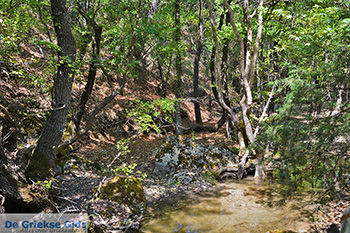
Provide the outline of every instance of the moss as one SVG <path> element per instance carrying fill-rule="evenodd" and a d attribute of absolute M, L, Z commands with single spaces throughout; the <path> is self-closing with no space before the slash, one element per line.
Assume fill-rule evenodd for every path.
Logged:
<path fill-rule="evenodd" d="M 73 151 L 73 149 L 72 145 L 61 145 L 57 148 L 56 153 L 56 157 L 60 158 L 62 160 L 63 158 L 67 159 L 68 154 Z"/>
<path fill-rule="evenodd" d="M 217 183 L 217 179 L 216 174 L 212 173 L 214 172 L 209 172 L 207 170 L 204 174 L 204 180 L 212 184 L 216 184 Z"/>
<path fill-rule="evenodd" d="M 140 180 L 134 177 L 119 176 L 115 177 L 102 186 L 100 196 L 100 198 L 107 200 L 115 201 L 121 205 L 125 205 L 132 209 L 136 209 L 140 205 L 145 205 L 145 199 L 143 187 Z"/>
<path fill-rule="evenodd" d="M 39 192 L 33 192 L 31 189 L 31 185 L 19 182 L 18 185 L 19 183 L 18 191 L 20 195 L 24 202 L 29 204 L 32 203 L 39 203 L 43 201 L 46 197 L 48 194 L 48 190 L 42 190 Z"/>
<path fill-rule="evenodd" d="M 271 231 L 266 232 L 268 233 L 295 233 L 297 232 L 286 230 L 275 230 Z"/>
<path fill-rule="evenodd" d="M 65 129 L 62 137 L 63 141 L 67 141 L 68 140 L 74 136 L 75 126 L 73 122 L 71 120 L 65 127 Z"/>

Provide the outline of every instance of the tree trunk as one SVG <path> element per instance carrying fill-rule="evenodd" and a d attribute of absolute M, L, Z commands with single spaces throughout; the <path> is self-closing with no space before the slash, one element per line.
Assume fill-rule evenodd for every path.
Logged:
<path fill-rule="evenodd" d="M 243 5 L 246 27 L 246 38 L 244 41 L 236 26 L 234 13 L 227 0 L 224 0 L 224 3 L 229 12 L 230 23 L 237 38 L 240 48 L 240 64 L 241 82 L 243 83 L 244 93 L 241 97 L 240 105 L 244 127 L 239 128 L 242 134 L 247 136 L 249 145 L 255 141 L 256 135 L 253 130 L 249 117 L 250 109 L 253 100 L 251 88 L 254 81 L 260 41 L 262 32 L 263 20 L 262 14 L 263 0 L 259 0 L 259 6 L 251 13 L 249 2 L 249 0 L 244 0 Z M 250 151 L 245 147 L 240 149 L 240 154 L 243 154 L 240 164 L 240 167 L 238 176 L 242 177 L 245 169 L 245 165 Z M 258 29 L 256 34 L 255 43 L 253 49 L 253 40 L 252 19 L 255 15 L 258 11 Z M 260 167 L 256 171 L 256 178 L 263 178 L 262 168 Z M 261 166 L 263 157 L 261 155 L 258 159 Z"/>
<path fill-rule="evenodd" d="M 174 1 L 174 25 L 176 28 L 174 34 L 174 40 L 176 44 L 176 56 L 175 60 L 176 78 L 174 88 L 174 90 L 176 98 L 180 98 L 181 97 L 182 89 L 182 71 L 181 52 L 179 47 L 180 45 L 181 34 L 180 17 L 180 5 L 179 1 L 175 0 Z M 181 104 L 179 100 L 175 102 L 175 132 L 178 136 L 179 135 L 183 133 L 182 125 L 181 108 Z"/>
<path fill-rule="evenodd" d="M 218 50 L 219 44 L 217 33 L 215 26 L 215 17 L 212 8 L 211 8 L 209 0 L 207 0 L 208 8 L 209 8 L 210 22 L 214 40 L 215 44 L 214 49 L 215 47 L 215 57 L 214 55 L 215 60 L 215 64 L 216 82 L 215 84 L 217 88 L 218 92 L 217 92 L 220 105 L 228 112 L 231 119 L 233 125 L 239 130 L 239 122 L 238 117 L 234 110 L 225 102 L 224 95 L 224 90 L 222 77 L 222 68 L 219 59 L 219 54 Z"/>
<path fill-rule="evenodd" d="M 32 213 L 39 212 L 50 206 L 53 207 L 42 194 L 34 193 L 31 189 L 31 185 L 25 183 L 24 180 L 22 171 L 20 168 L 19 164 L 15 164 L 15 160 L 8 158 L 5 153 L 1 145 L 0 146 L 0 214 L 5 213 Z M 17 170 L 9 169 L 9 168 L 17 167 Z"/>
<path fill-rule="evenodd" d="M 197 43 L 197 49 L 194 64 L 193 86 L 194 96 L 196 99 L 194 102 L 195 115 L 196 123 L 202 125 L 202 121 L 200 109 L 200 105 L 197 98 L 198 98 L 199 94 L 198 95 L 199 77 L 199 68 L 200 58 L 202 50 L 203 27 L 203 1 L 201 0 L 199 2 L 199 22 L 198 26 L 199 30 L 199 35 Z"/>
<path fill-rule="evenodd" d="M 231 107 L 230 106 L 229 100 L 226 94 L 226 93 L 221 90 L 218 90 L 216 76 L 217 75 L 215 70 L 216 68 L 215 59 L 216 61 L 216 45 L 213 46 L 211 53 L 210 63 L 211 83 L 213 94 L 218 103 L 222 109 L 222 116 L 220 119 L 217 124 L 216 131 L 220 129 L 227 121 L 226 119 L 228 111 L 225 108 L 221 103 L 220 99 L 219 98 L 219 91 L 223 92 L 222 93 L 223 97 L 222 97 L 227 106 Z M 219 24 L 217 28 L 217 32 L 221 30 L 224 22 L 225 14 L 226 13 L 222 13 L 220 17 Z M 224 60 L 224 54 L 221 68 L 223 68 Z M 225 49 L 229 50 L 228 49 L 228 47 L 227 47 L 223 49 L 223 53 L 225 53 Z M 230 4 L 231 0 L 229 0 Z"/>
<path fill-rule="evenodd" d="M 93 50 L 91 59 L 89 67 L 89 70 L 87 78 L 87 82 L 83 91 L 79 105 L 79 110 L 76 115 L 74 121 L 75 126 L 75 130 L 76 134 L 79 131 L 82 118 L 86 111 L 86 105 L 89 99 L 92 92 L 95 81 L 98 65 L 99 61 L 100 47 L 102 30 L 102 26 L 96 24 L 95 19 L 88 18 L 90 17 L 81 9 L 79 11 L 83 16 L 85 19 L 88 25 L 93 29 L 94 33 Z"/>
<path fill-rule="evenodd" d="M 56 76 L 54 78 L 54 91 L 51 110 L 47 121 L 44 127 L 26 171 L 26 176 L 31 179 L 44 179 L 51 175 L 55 164 L 55 154 L 57 147 L 60 142 L 64 129 L 66 121 L 66 117 L 71 101 L 72 84 L 74 76 L 74 72 L 73 68 L 76 54 L 76 47 L 74 38 L 71 29 L 71 20 L 69 15 L 65 6 L 66 2 L 65 0 L 51 0 L 51 8 L 53 21 L 58 45 L 60 49 L 58 53 L 60 60 Z"/>

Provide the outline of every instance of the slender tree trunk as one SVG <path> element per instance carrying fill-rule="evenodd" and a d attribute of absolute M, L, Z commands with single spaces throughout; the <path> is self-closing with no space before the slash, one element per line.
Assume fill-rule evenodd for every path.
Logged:
<path fill-rule="evenodd" d="M 174 90 L 176 98 L 180 98 L 181 97 L 182 89 L 182 64 L 181 60 L 182 58 L 179 46 L 180 46 L 181 35 L 180 16 L 180 3 L 178 0 L 174 0 L 174 25 L 176 28 L 174 34 L 174 40 L 176 44 L 176 56 L 175 60 L 176 78 L 174 88 Z M 175 106 L 175 123 L 176 127 L 175 131 L 177 135 L 179 135 L 183 133 L 182 124 L 181 109 L 181 105 L 180 101 L 176 101 Z"/>
<path fill-rule="evenodd" d="M 230 103 L 228 98 L 226 94 L 221 90 L 218 90 L 216 76 L 217 75 L 215 69 L 216 71 L 216 45 L 213 46 L 211 53 L 210 64 L 211 82 L 213 94 L 215 98 L 219 104 L 222 109 L 222 116 L 218 122 L 217 124 L 216 131 L 220 129 L 227 121 L 226 118 L 228 115 L 228 113 L 224 106 L 222 106 L 222 105 L 219 98 L 219 92 L 217 91 L 221 91 L 223 96 L 223 99 L 227 106 L 230 107 Z M 219 20 L 219 24 L 216 30 L 219 31 L 221 30 L 224 23 L 225 13 L 222 13 Z M 223 68 L 224 60 L 224 56 L 225 57 L 223 54 L 223 59 L 221 68 Z M 227 49 L 229 48 L 225 46 L 224 50 L 223 48 L 223 53 L 225 53 L 225 49 L 229 50 Z M 229 135 L 229 131 L 227 129 L 227 135 Z M 228 129 L 228 126 L 225 128 Z M 230 4 L 231 0 L 229 0 Z"/>
<path fill-rule="evenodd" d="M 219 59 L 219 54 L 218 50 L 219 44 L 217 33 L 217 31 L 215 27 L 215 17 L 211 7 L 210 4 L 209 0 L 207 0 L 209 11 L 211 28 L 213 33 L 213 36 L 215 44 L 215 64 L 216 82 L 215 84 L 217 88 L 218 92 L 217 92 L 220 105 L 228 112 L 234 126 L 238 129 L 239 129 L 239 125 L 238 116 L 237 116 L 232 108 L 226 104 L 223 94 L 223 90 L 224 90 L 223 86 L 222 75 L 221 65 Z"/>
<path fill-rule="evenodd" d="M 86 105 L 89 99 L 93 89 L 95 81 L 98 66 L 99 60 L 100 49 L 102 29 L 102 26 L 96 24 L 96 22 L 92 19 L 88 18 L 87 14 L 81 10 L 80 11 L 81 15 L 84 17 L 88 25 L 93 28 L 94 33 L 93 50 L 89 67 L 89 70 L 87 78 L 87 82 L 86 84 L 80 100 L 79 106 L 79 110 L 76 115 L 74 120 L 75 128 L 75 132 L 79 131 L 82 118 L 86 111 Z"/>
<path fill-rule="evenodd" d="M 66 117 L 71 101 L 72 86 L 74 75 L 74 69 L 73 69 L 76 53 L 76 47 L 74 38 L 71 29 L 71 20 L 66 7 L 66 0 L 51 0 L 51 8 L 53 21 L 58 45 L 60 49 L 58 53 L 60 60 L 56 76 L 54 78 L 54 92 L 50 114 L 44 127 L 26 171 L 26 177 L 33 179 L 44 179 L 52 174 L 52 171 L 55 165 L 55 156 L 56 148 L 60 142 L 64 129 L 66 121 Z"/>
<path fill-rule="evenodd" d="M 243 130 L 242 134 L 247 136 L 249 144 L 254 143 L 256 136 L 254 133 L 249 117 L 250 109 L 253 100 L 251 88 L 254 81 L 258 56 L 259 45 L 261 39 L 263 19 L 262 14 L 263 0 L 259 0 L 259 6 L 252 13 L 250 7 L 249 0 L 243 0 L 243 6 L 246 28 L 246 38 L 244 41 L 236 26 L 234 13 L 227 0 L 224 0 L 224 3 L 229 12 L 230 19 L 230 23 L 237 38 L 240 48 L 240 63 L 241 81 L 243 84 L 244 90 L 244 94 L 241 98 L 240 105 L 244 127 L 240 127 L 240 130 Z M 246 148 L 240 148 L 240 154 L 243 155 L 240 163 L 240 167 L 238 176 L 242 178 L 245 168 L 245 164 L 250 151 Z M 256 34 L 254 48 L 253 47 L 253 40 L 252 19 L 258 11 L 258 29 Z M 262 178 L 263 174 L 260 168 L 256 170 L 256 178 Z M 263 156 L 258 155 L 259 158 L 262 163 Z"/>
<path fill-rule="evenodd" d="M 195 115 L 196 123 L 202 125 L 202 121 L 200 109 L 200 105 L 197 99 L 199 95 L 198 94 L 198 89 L 199 83 L 198 85 L 199 75 L 199 68 L 200 58 L 202 50 L 203 27 L 203 1 L 201 0 L 199 2 L 199 22 L 198 26 L 199 30 L 199 34 L 197 44 L 197 49 L 194 64 L 193 86 L 194 96 L 196 99 L 194 102 Z"/>
<path fill-rule="evenodd" d="M 331 116 L 334 116 L 338 114 L 341 110 L 341 105 L 343 101 L 343 89 L 345 85 L 343 85 L 338 88 L 340 88 L 338 92 L 338 97 L 336 103 L 336 105 L 334 109 L 331 114 Z"/>
<path fill-rule="evenodd" d="M 159 88 L 159 92 L 162 98 L 165 98 L 166 96 L 166 82 L 165 78 L 163 74 L 163 70 L 162 63 L 159 61 L 157 61 L 157 66 L 159 71 L 160 83 Z"/>

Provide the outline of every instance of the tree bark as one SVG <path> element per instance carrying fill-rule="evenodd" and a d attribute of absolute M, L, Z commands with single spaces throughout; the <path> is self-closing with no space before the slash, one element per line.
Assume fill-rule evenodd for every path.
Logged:
<path fill-rule="evenodd" d="M 194 64 L 193 86 L 194 96 L 196 99 L 193 103 L 194 103 L 194 106 L 196 123 L 202 125 L 202 120 L 201 116 L 200 105 L 197 99 L 198 97 L 199 96 L 198 92 L 199 82 L 199 68 L 200 58 L 202 50 L 203 29 L 203 1 L 201 0 L 199 2 L 199 24 L 198 22 L 199 33 L 198 37 L 196 54 Z"/>
<path fill-rule="evenodd" d="M 223 100 L 228 107 L 231 108 L 229 99 L 226 92 L 223 90 L 218 90 L 217 81 L 216 75 L 217 75 L 216 67 L 219 63 L 219 60 L 217 64 L 216 63 L 216 54 L 217 56 L 216 51 L 217 47 L 215 44 L 212 49 L 210 61 L 210 63 L 211 81 L 213 94 L 218 103 L 222 109 L 222 116 L 218 122 L 217 124 L 216 131 L 220 129 L 224 124 L 228 122 L 226 118 L 229 115 L 227 110 L 226 109 L 221 103 L 219 96 L 219 91 L 221 92 Z M 223 53 L 221 65 L 220 69 L 223 70 L 226 68 L 226 65 L 228 57 L 228 42 L 229 41 L 225 40 L 225 44 L 223 49 Z M 219 24 L 216 30 L 216 31 L 220 31 L 221 30 L 224 23 L 225 13 L 222 13 L 220 17 Z M 228 125 L 226 125 L 227 136 L 230 137 L 229 129 L 230 125 L 234 125 L 232 124 Z M 220 76 L 220 80 L 225 80 L 223 81 L 226 85 L 225 77 L 223 74 L 221 78 Z M 229 3 L 232 1 L 230 0 L 227 2 Z M 225 73 L 220 71 L 219 73 Z M 228 17 L 227 13 L 226 14 L 226 18 L 227 16 Z M 215 22 L 215 18 L 213 21 Z M 226 90 L 226 86 L 224 87 Z M 226 19 L 227 22 L 227 18 Z"/>
<path fill-rule="evenodd" d="M 244 95 L 241 96 L 240 105 L 244 127 L 240 127 L 241 133 L 247 136 L 249 144 L 254 143 L 256 136 L 254 133 L 249 117 L 250 108 L 252 104 L 253 98 L 251 88 L 254 81 L 258 56 L 259 45 L 261 38 L 263 23 L 262 9 L 264 1 L 263 0 L 259 0 L 259 6 L 252 13 L 249 4 L 249 0 L 244 0 L 243 5 L 246 27 L 246 39 L 244 42 L 237 28 L 233 11 L 227 1 L 228 0 L 224 0 L 224 3 L 229 12 L 230 23 L 236 36 L 240 46 L 240 64 L 241 82 L 243 83 L 244 91 Z M 240 148 L 240 153 L 242 155 L 238 176 L 242 177 L 245 169 L 244 169 L 250 150 L 245 146 L 244 148 Z M 255 44 L 253 49 L 253 40 L 252 19 L 258 11 L 258 28 L 255 39 Z M 256 177 L 261 179 L 263 175 L 261 166 L 256 171 Z M 262 156 L 259 156 L 259 161 L 262 162 Z"/>
<path fill-rule="evenodd" d="M 175 0 L 174 1 L 174 26 L 176 27 L 174 33 L 174 40 L 176 44 L 176 52 L 175 63 L 176 75 L 174 89 L 176 99 L 181 97 L 182 89 L 182 71 L 181 52 L 179 47 L 180 45 L 181 36 L 180 15 L 180 5 L 179 1 Z M 175 132 L 178 136 L 179 135 L 183 133 L 182 123 L 181 110 L 181 103 L 178 99 L 175 103 Z"/>
<path fill-rule="evenodd" d="M 112 77 L 103 67 L 100 67 L 106 77 L 111 90 L 111 94 L 107 97 L 95 107 L 93 111 L 85 118 L 87 118 L 86 123 L 84 130 L 79 131 L 75 136 L 67 140 L 61 144 L 60 143 L 59 148 L 65 148 L 74 143 L 80 138 L 85 135 L 91 130 L 95 120 L 98 113 L 110 103 L 115 97 L 116 96 L 121 93 L 121 86 L 119 86 L 119 90 L 117 91 L 115 90 L 113 82 Z"/>
<path fill-rule="evenodd" d="M 44 127 L 26 171 L 26 176 L 31 179 L 44 179 L 51 175 L 55 164 L 55 154 L 57 147 L 60 142 L 64 129 L 66 121 L 66 117 L 71 101 L 72 86 L 74 75 L 74 65 L 76 54 L 76 44 L 71 29 L 71 20 L 66 7 L 66 0 L 51 0 L 51 11 L 58 45 L 60 49 L 58 53 L 60 60 L 56 75 L 54 78 L 54 89 L 51 112 Z"/>
<path fill-rule="evenodd" d="M 95 21 L 95 19 L 91 18 L 81 9 L 79 11 L 81 15 L 85 18 L 86 22 L 93 30 L 94 34 L 93 49 L 87 78 L 87 82 L 83 91 L 79 105 L 79 110 L 76 115 L 74 121 L 75 126 L 75 130 L 76 134 L 79 131 L 81 122 L 83 116 L 86 112 L 86 105 L 89 99 L 93 89 L 95 81 L 97 71 L 97 67 L 99 62 L 100 46 L 101 42 L 102 26 L 98 25 Z"/>
<path fill-rule="evenodd" d="M 237 116 L 232 108 L 226 104 L 223 96 L 223 92 L 224 88 L 223 89 L 222 74 L 221 65 L 219 59 L 219 54 L 218 50 L 219 44 L 217 33 L 215 26 L 215 19 L 214 14 L 210 5 L 210 4 L 209 0 L 207 0 L 209 11 L 211 28 L 213 33 L 213 36 L 215 44 L 215 66 L 216 78 L 216 82 L 215 84 L 218 90 L 218 96 L 219 102 L 221 105 L 229 114 L 233 124 L 237 129 L 239 129 L 239 125 L 238 116 Z"/>

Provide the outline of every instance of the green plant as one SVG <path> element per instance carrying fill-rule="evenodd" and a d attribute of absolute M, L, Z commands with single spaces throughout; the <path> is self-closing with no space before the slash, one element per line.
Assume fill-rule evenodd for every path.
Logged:
<path fill-rule="evenodd" d="M 195 132 L 192 128 L 191 133 L 191 139 L 194 140 L 196 139 Z"/>
<path fill-rule="evenodd" d="M 52 180 L 45 180 L 43 181 L 37 181 L 36 183 L 37 187 L 39 187 L 40 192 L 45 194 L 46 195 L 47 195 L 52 187 Z"/>
<path fill-rule="evenodd" d="M 219 177 L 219 173 L 218 175 L 217 171 L 211 171 L 213 172 L 205 171 L 204 176 L 204 180 L 205 180 L 210 183 L 213 184 L 217 183 L 217 178 Z"/>
<path fill-rule="evenodd" d="M 172 123 L 173 121 L 172 115 L 175 111 L 174 104 L 176 100 L 174 99 L 163 98 L 152 101 L 148 101 L 136 100 L 131 103 L 132 107 L 127 116 L 135 121 L 138 127 L 140 132 L 150 132 L 148 131 L 153 130 L 160 134 L 161 128 L 162 122 L 168 122 Z"/>
<path fill-rule="evenodd" d="M 136 162 L 128 165 L 124 163 L 120 166 L 113 169 L 112 170 L 115 176 L 121 175 L 126 176 L 128 181 L 131 182 L 134 177 L 135 179 L 135 177 L 140 181 L 141 181 L 148 176 L 145 173 L 139 174 L 138 175 L 135 169 L 137 166 Z"/>
<path fill-rule="evenodd" d="M 119 152 L 120 150 L 121 155 L 125 155 L 129 153 L 130 151 L 129 146 L 130 142 L 130 138 L 124 138 L 126 139 L 122 139 L 117 142 L 116 147 L 118 150 Z"/>

